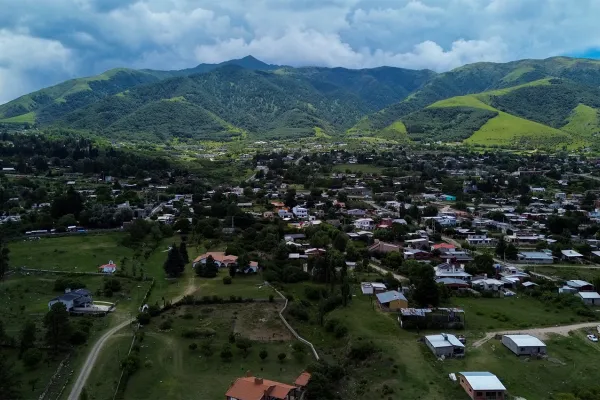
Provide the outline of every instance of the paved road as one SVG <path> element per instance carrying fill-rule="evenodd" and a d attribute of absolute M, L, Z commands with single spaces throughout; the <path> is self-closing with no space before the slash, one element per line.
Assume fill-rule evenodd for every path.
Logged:
<path fill-rule="evenodd" d="M 384 274 L 386 274 L 392 271 L 389 271 L 373 263 L 369 263 L 370 267 Z M 395 277 L 394 278 L 400 281 L 408 281 L 408 278 L 404 276 L 396 274 L 397 273 L 393 273 L 391 274 Z"/>
<path fill-rule="evenodd" d="M 127 320 L 114 327 L 102 335 L 99 340 L 95 343 L 88 356 L 77 379 L 74 383 L 67 400 L 78 400 L 96 361 L 103 347 L 111 336 L 120 330 L 131 324 L 134 320 Z"/>
<path fill-rule="evenodd" d="M 542 328 L 536 328 L 521 330 L 488 332 L 485 337 L 473 343 L 473 347 L 479 347 L 497 335 L 510 334 L 529 334 L 536 337 L 541 340 L 547 339 L 549 334 L 558 334 L 564 336 L 568 336 L 569 332 L 580 329 L 595 327 L 600 323 L 598 322 L 589 322 L 563 326 L 558 326 Z"/>

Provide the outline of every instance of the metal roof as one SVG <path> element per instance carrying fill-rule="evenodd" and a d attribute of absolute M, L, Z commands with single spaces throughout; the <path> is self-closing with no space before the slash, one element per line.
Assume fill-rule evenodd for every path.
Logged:
<path fill-rule="evenodd" d="M 526 258 L 533 259 L 545 259 L 552 260 L 553 258 L 552 256 L 547 254 L 543 252 L 520 252 L 519 254 Z"/>
<path fill-rule="evenodd" d="M 567 286 L 569 286 L 574 288 L 578 288 L 588 286 L 593 286 L 592 284 L 586 281 L 580 280 L 569 280 L 566 282 Z"/>
<path fill-rule="evenodd" d="M 398 300 L 407 300 L 405 296 L 401 293 L 397 291 L 387 291 L 389 292 L 380 293 L 376 295 L 379 302 L 383 304 L 390 303 L 391 301 Z"/>
<path fill-rule="evenodd" d="M 435 348 L 441 348 L 450 346 L 463 348 L 465 347 L 463 343 L 459 341 L 457 337 L 451 334 L 442 333 L 438 335 L 430 335 L 425 337 L 428 342 Z"/>
<path fill-rule="evenodd" d="M 459 372 L 465 379 L 469 384 L 473 390 L 478 391 L 499 391 L 506 390 L 506 388 L 497 377 L 493 374 L 489 372 Z"/>
<path fill-rule="evenodd" d="M 539 339 L 533 336 L 524 334 L 525 335 L 503 335 L 513 341 L 518 347 L 546 347 L 545 343 Z"/>
<path fill-rule="evenodd" d="M 600 299 L 600 294 L 596 292 L 578 292 L 579 296 L 584 299 Z"/>
<path fill-rule="evenodd" d="M 566 257 L 583 257 L 583 255 L 573 250 L 561 250 L 561 253 Z"/>

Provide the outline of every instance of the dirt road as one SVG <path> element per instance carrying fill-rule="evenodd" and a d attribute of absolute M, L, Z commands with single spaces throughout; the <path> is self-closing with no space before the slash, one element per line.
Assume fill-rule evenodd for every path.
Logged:
<path fill-rule="evenodd" d="M 69 396 L 68 395 L 68 400 L 78 400 L 95 363 L 103 347 L 110 337 L 118 331 L 124 328 L 133 322 L 135 320 L 127 320 L 112 328 L 101 336 L 99 340 L 93 346 L 85 362 L 77 379 L 74 383 Z"/>
<path fill-rule="evenodd" d="M 589 322 L 563 326 L 558 326 L 542 328 L 537 328 L 509 331 L 488 332 L 485 337 L 474 342 L 472 347 L 479 347 L 497 335 L 510 334 L 529 334 L 536 337 L 541 340 L 548 339 L 548 334 L 558 334 L 564 336 L 568 336 L 569 332 L 580 329 L 596 327 L 600 322 Z"/>
<path fill-rule="evenodd" d="M 374 269 L 382 273 L 382 274 L 386 274 L 392 271 L 389 271 L 373 263 L 370 263 L 369 266 Z M 408 278 L 404 276 L 393 273 L 391 274 L 395 277 L 394 278 L 400 281 L 408 281 Z"/>

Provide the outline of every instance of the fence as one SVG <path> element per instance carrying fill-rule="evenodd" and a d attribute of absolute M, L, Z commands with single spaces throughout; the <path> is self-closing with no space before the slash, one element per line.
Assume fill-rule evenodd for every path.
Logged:
<path fill-rule="evenodd" d="M 309 346 L 316 360 L 319 360 L 320 358 L 315 348 L 312 343 L 301 337 L 291 326 L 284 317 L 282 313 L 286 310 L 288 303 L 288 299 L 280 292 L 274 287 L 267 282 L 264 282 L 268 285 L 283 299 L 286 301 L 282 309 L 278 313 L 280 318 L 286 327 L 292 334 L 297 339 L 308 346 Z"/>

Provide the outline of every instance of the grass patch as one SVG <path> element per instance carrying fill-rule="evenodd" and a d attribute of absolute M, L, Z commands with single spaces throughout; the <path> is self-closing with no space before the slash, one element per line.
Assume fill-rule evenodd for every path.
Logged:
<path fill-rule="evenodd" d="M 11 118 L 1 119 L 0 122 L 5 123 L 31 123 L 31 124 L 35 123 L 36 114 L 33 111 L 28 113 L 12 117 Z"/>
<path fill-rule="evenodd" d="M 261 274 L 245 276 L 241 275 L 236 275 L 229 286 L 223 283 L 223 278 L 230 275 L 226 269 L 221 269 L 217 277 L 213 278 L 207 278 L 195 277 L 195 285 L 198 289 L 192 294 L 197 297 L 208 296 L 219 296 L 227 300 L 231 296 L 246 298 L 261 299 L 268 299 L 270 295 L 276 295 L 270 287 L 263 285 L 264 281 Z"/>
<path fill-rule="evenodd" d="M 98 266 L 105 264 L 112 260 L 118 264 L 125 257 L 131 260 L 134 253 L 133 250 L 120 244 L 125 233 L 112 233 L 96 235 L 84 234 L 44 238 L 35 241 L 26 239 L 21 241 L 10 242 L 8 246 L 10 250 L 10 260 L 12 268 L 19 268 L 24 266 L 29 268 L 76 272 L 98 272 Z"/>

